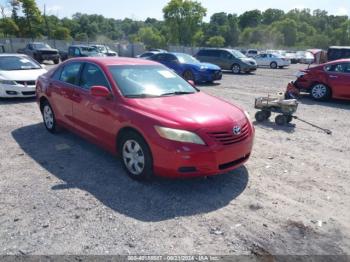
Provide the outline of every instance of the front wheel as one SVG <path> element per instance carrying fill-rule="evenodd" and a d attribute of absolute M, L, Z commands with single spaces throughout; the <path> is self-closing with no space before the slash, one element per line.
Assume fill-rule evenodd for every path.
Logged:
<path fill-rule="evenodd" d="M 276 69 L 278 65 L 277 64 L 276 62 L 272 62 L 270 65 L 271 70 L 272 69 Z"/>
<path fill-rule="evenodd" d="M 193 81 L 195 80 L 194 77 L 193 73 L 190 71 L 188 70 L 183 73 L 183 78 L 187 81 L 191 80 Z"/>
<path fill-rule="evenodd" d="M 329 88 L 325 85 L 321 83 L 316 83 L 311 89 L 311 93 L 310 91 L 311 97 L 315 100 L 320 101 L 324 101 L 329 99 L 331 95 L 331 92 Z"/>
<path fill-rule="evenodd" d="M 119 150 L 123 166 L 131 178 L 137 180 L 143 180 L 150 179 L 153 175 L 152 167 L 153 165 L 152 155 L 150 150 L 145 140 L 140 135 L 135 132 L 129 132 L 123 135 L 119 144 Z"/>
<path fill-rule="evenodd" d="M 44 124 L 47 130 L 51 133 L 56 133 L 58 130 L 55 115 L 53 110 L 49 103 L 47 101 L 43 103 L 42 109 L 42 113 Z"/>

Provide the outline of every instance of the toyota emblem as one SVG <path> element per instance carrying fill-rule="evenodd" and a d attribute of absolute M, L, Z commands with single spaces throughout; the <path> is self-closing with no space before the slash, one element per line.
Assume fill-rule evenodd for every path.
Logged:
<path fill-rule="evenodd" d="M 233 127 L 233 134 L 238 135 L 242 134 L 241 133 L 241 127 L 240 126 L 237 126 Z"/>

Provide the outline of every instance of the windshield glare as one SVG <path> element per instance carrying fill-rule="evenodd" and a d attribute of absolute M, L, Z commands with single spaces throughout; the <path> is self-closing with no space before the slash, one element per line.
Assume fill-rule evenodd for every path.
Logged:
<path fill-rule="evenodd" d="M 200 63 L 197 59 L 189 55 L 185 54 L 176 54 L 176 56 L 180 62 L 181 63 L 196 64 Z"/>
<path fill-rule="evenodd" d="M 51 47 L 47 44 L 39 43 L 37 44 L 33 44 L 34 48 L 37 49 L 51 49 Z"/>
<path fill-rule="evenodd" d="M 180 93 L 194 93 L 198 91 L 186 81 L 175 73 L 162 66 L 144 65 L 137 65 L 135 66 L 110 66 L 109 69 L 114 79 L 122 93 L 125 97 L 149 96 L 176 95 Z"/>
<path fill-rule="evenodd" d="M 231 54 L 232 53 L 234 57 L 239 58 L 248 58 L 246 56 L 239 51 L 235 50 L 231 50 Z"/>
<path fill-rule="evenodd" d="M 0 57 L 0 70 L 8 71 L 15 70 L 24 70 L 37 69 L 41 69 L 40 65 L 38 64 L 34 61 L 27 57 L 26 57 L 4 56 L 2 57 Z"/>

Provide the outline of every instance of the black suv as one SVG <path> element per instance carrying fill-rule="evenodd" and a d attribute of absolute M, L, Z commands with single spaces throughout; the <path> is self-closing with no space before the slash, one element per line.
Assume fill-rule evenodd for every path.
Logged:
<path fill-rule="evenodd" d="M 345 58 L 350 58 L 350 46 L 333 46 L 329 47 L 327 54 L 328 61 L 332 61 Z"/>

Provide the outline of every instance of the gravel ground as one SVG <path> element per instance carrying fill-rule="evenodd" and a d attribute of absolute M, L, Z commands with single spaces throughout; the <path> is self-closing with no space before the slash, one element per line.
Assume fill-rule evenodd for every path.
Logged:
<path fill-rule="evenodd" d="M 233 172 L 208 179 L 178 180 L 158 179 L 150 183 L 140 183 L 130 180 L 122 169 L 120 162 L 108 153 L 67 131 L 52 136 L 44 129 L 38 108 L 34 100 L 0 100 L 0 254 L 107 254 L 209 254 L 214 255 L 247 254 L 299 254 L 311 255 L 350 254 L 350 192 L 349 188 L 350 154 L 350 103 L 338 101 L 317 103 L 306 97 L 302 100 L 296 115 L 334 131 L 331 136 L 301 122 L 295 122 L 286 127 L 278 127 L 272 122 L 256 125 L 256 137 L 253 155 L 246 165 Z M 234 76 L 227 72 L 220 84 L 199 87 L 204 91 L 240 105 L 254 115 L 254 97 L 283 90 L 289 81 L 294 79 L 293 73 L 304 66 L 294 65 L 288 69 L 280 70 L 260 69 L 255 74 Z"/>

